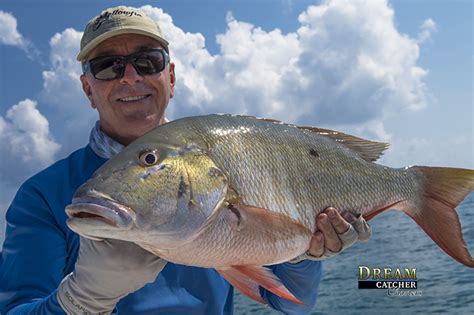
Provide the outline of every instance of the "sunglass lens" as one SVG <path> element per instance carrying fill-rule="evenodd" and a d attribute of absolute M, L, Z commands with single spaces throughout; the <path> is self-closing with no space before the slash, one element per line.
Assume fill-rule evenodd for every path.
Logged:
<path fill-rule="evenodd" d="M 95 60 L 91 64 L 91 68 L 92 72 L 97 79 L 102 80 L 110 80 L 118 78 L 122 76 L 124 68 L 124 64 L 122 63 L 120 59 L 109 57 L 111 58 L 102 58 Z"/>
<path fill-rule="evenodd" d="M 152 52 L 147 52 L 136 56 L 133 62 L 137 69 L 141 74 L 148 75 L 160 72 L 164 69 L 165 65 L 164 57 L 162 52 L 158 51 L 154 51 Z"/>

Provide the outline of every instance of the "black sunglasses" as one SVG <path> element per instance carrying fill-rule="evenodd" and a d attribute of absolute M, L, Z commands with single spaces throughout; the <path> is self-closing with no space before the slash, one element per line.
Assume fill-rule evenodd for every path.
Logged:
<path fill-rule="evenodd" d="M 151 49 L 149 50 L 142 51 L 125 56 L 115 55 L 103 56 L 92 59 L 82 65 L 83 73 L 91 72 L 96 79 L 105 81 L 110 80 L 114 80 L 119 78 L 123 78 L 127 64 L 131 63 L 139 75 L 149 75 L 162 72 L 169 61 L 169 56 L 164 49 Z"/>

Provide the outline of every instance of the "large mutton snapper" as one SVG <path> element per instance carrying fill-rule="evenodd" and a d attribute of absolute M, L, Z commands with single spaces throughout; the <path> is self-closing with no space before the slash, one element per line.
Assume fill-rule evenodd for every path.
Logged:
<path fill-rule="evenodd" d="M 384 143 L 370 141 L 332 130 L 309 127 L 299 127 L 272 120 L 245 116 L 223 115 L 207 115 L 180 119 L 160 126 L 136 140 L 98 169 L 92 177 L 78 189 L 71 204 L 66 207 L 69 228 L 85 237 L 98 240 L 108 238 L 133 242 L 168 261 L 180 264 L 214 268 L 228 281 L 246 295 L 262 303 L 257 286 L 262 286 L 284 298 L 301 303 L 279 280 L 271 271 L 263 266 L 288 261 L 307 251 L 315 228 L 316 214 L 331 206 L 341 212 L 348 211 L 367 220 L 387 209 L 401 210 L 408 215 L 449 255 L 466 266 L 474 267 L 474 262 L 463 239 L 461 226 L 455 208 L 474 188 L 474 170 L 464 169 L 416 166 L 395 169 L 373 163 L 388 146 Z"/>

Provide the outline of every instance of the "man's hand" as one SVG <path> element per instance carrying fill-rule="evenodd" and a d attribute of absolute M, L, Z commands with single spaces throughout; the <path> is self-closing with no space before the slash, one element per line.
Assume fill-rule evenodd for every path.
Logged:
<path fill-rule="evenodd" d="M 66 276 L 61 283 L 57 292 L 58 301 L 62 308 L 69 314 L 95 313 L 107 314 L 112 311 L 119 300 L 130 293 L 139 289 L 146 284 L 154 281 L 167 262 L 146 251 L 134 243 L 109 239 L 101 241 L 94 241 L 81 237 L 79 253 L 74 272 Z"/>
<path fill-rule="evenodd" d="M 357 218 L 349 212 L 345 212 L 341 215 L 336 209 L 330 207 L 316 217 L 316 223 L 317 229 L 312 238 L 310 243 L 310 247 L 306 253 L 301 255 L 289 262 L 295 263 L 305 259 L 316 260 L 322 260 L 337 255 L 345 249 L 351 246 L 357 241 L 367 241 L 371 235 L 371 230 L 369 226 L 362 216 Z"/>

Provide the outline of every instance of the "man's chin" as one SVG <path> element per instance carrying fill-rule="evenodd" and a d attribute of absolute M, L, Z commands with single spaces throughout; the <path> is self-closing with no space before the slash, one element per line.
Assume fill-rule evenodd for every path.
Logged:
<path fill-rule="evenodd" d="M 142 136 L 148 132 L 152 130 L 163 123 L 164 123 L 164 118 L 158 119 L 156 115 L 149 115 L 147 116 L 136 116 L 124 123 L 124 126 L 129 126 L 128 130 L 130 131 L 130 137 L 137 138 Z"/>

